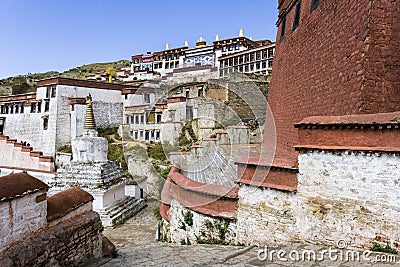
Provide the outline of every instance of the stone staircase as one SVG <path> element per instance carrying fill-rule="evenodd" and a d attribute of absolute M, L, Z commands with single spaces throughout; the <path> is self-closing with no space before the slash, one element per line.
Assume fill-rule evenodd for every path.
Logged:
<path fill-rule="evenodd" d="M 113 226 L 122 223 L 128 218 L 132 216 L 147 206 L 146 202 L 142 199 L 136 199 L 132 197 L 126 197 L 113 205 L 104 209 L 96 210 L 99 214 L 104 227 Z"/>

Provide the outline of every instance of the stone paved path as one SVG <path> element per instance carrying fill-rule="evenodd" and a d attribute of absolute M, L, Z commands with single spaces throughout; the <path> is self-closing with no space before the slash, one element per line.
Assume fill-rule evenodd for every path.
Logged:
<path fill-rule="evenodd" d="M 105 267 L 124 266 L 250 266 L 327 266 L 339 266 L 343 267 L 356 266 L 372 266 L 376 267 L 385 266 L 400 266 L 400 256 L 397 256 L 396 263 L 375 263 L 367 262 L 330 260 L 327 254 L 324 261 L 300 261 L 290 260 L 288 255 L 285 257 L 287 261 L 278 260 L 276 253 L 273 261 L 267 260 L 261 261 L 258 257 L 259 247 L 246 247 L 207 245 L 183 245 L 154 242 L 156 221 L 153 216 L 152 208 L 158 203 L 150 202 L 148 207 L 143 210 L 133 218 L 130 219 L 124 224 L 112 229 L 105 229 L 104 233 L 116 246 L 118 250 L 118 257 L 105 261 L 90 265 L 91 266 L 100 266 Z M 295 243 L 275 248 L 269 248 L 269 252 L 273 249 L 278 250 L 282 249 L 288 253 L 293 250 L 300 252 L 307 250 L 320 251 L 327 248 L 309 244 Z M 378 254 L 380 257 L 387 257 L 387 254 Z M 372 254 L 370 258 L 374 258 L 377 254 Z"/>

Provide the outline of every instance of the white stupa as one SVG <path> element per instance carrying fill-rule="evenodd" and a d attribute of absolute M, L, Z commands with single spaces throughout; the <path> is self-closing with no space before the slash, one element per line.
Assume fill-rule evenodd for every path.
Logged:
<path fill-rule="evenodd" d="M 87 105 L 83 136 L 72 140 L 72 160 L 70 164 L 58 169 L 54 180 L 49 182 L 52 192 L 57 192 L 73 186 L 77 186 L 93 195 L 94 199 L 93 204 L 93 209 L 99 213 L 104 226 L 111 226 L 116 224 L 128 216 L 145 206 L 143 199 L 137 199 L 125 195 L 125 188 L 127 180 L 123 173 L 123 171 L 115 162 L 107 160 L 108 146 L 108 141 L 104 138 L 98 136 L 93 112 L 91 95 L 89 94 L 86 101 Z"/>

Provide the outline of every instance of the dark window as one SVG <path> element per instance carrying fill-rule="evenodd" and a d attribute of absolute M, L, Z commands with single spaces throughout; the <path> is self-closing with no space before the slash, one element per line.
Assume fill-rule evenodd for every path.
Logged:
<path fill-rule="evenodd" d="M 193 120 L 193 108 L 194 107 L 188 106 L 186 108 L 186 120 L 189 121 Z"/>
<path fill-rule="evenodd" d="M 198 91 L 198 97 L 203 97 L 204 93 L 203 88 L 199 88 Z"/>
<path fill-rule="evenodd" d="M 20 113 L 24 113 L 24 104 L 23 102 L 20 108 Z"/>
<path fill-rule="evenodd" d="M 56 95 L 56 85 L 53 85 L 51 89 L 51 97 L 55 97 Z"/>
<path fill-rule="evenodd" d="M 43 123 L 43 130 L 47 130 L 48 128 L 48 118 L 44 118 Z"/>
<path fill-rule="evenodd" d="M 299 1 L 296 6 L 295 15 L 293 25 L 293 31 L 299 26 L 301 10 L 301 1 Z"/>
<path fill-rule="evenodd" d="M 314 11 L 318 6 L 319 4 L 319 0 L 312 0 L 310 13 Z"/>
<path fill-rule="evenodd" d="M 50 96 L 51 90 L 51 86 L 47 86 L 46 91 L 46 98 L 49 98 Z"/>
<path fill-rule="evenodd" d="M 286 27 L 286 15 L 284 15 L 283 19 L 282 17 L 281 28 L 280 41 L 282 41 L 284 39 Z"/>
<path fill-rule="evenodd" d="M 188 88 L 186 91 L 186 98 L 189 98 L 190 96 L 190 91 Z"/>
<path fill-rule="evenodd" d="M 150 94 L 144 94 L 144 102 L 146 103 L 150 103 Z"/>
<path fill-rule="evenodd" d="M 161 120 L 162 116 L 159 112 L 157 115 L 156 113 L 156 123 L 159 124 L 161 123 Z"/>
<path fill-rule="evenodd" d="M 240 46 L 239 42 L 236 42 L 235 46 L 235 50 L 239 50 Z"/>
<path fill-rule="evenodd" d="M 49 105 L 50 105 L 49 101 L 45 101 L 45 112 L 48 112 L 49 110 Z"/>
<path fill-rule="evenodd" d="M 4 124 L 5 118 L 0 118 L 0 134 L 2 134 L 4 129 Z"/>
<path fill-rule="evenodd" d="M 37 112 L 40 113 L 41 111 L 42 102 L 38 102 L 37 107 Z"/>

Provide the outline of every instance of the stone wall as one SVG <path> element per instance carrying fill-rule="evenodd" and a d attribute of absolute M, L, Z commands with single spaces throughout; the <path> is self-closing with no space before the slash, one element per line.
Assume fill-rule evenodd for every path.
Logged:
<path fill-rule="evenodd" d="M 86 262 L 94 258 L 98 258 L 102 256 L 102 234 L 101 236 L 102 227 L 99 215 L 96 212 L 90 211 L 68 220 L 64 220 L 37 233 L 29 236 L 9 247 L 1 251 L 0 264 L 3 267 L 30 266 L 81 266 Z"/>
<path fill-rule="evenodd" d="M 30 107 L 25 105 L 25 112 L 22 114 L 3 114 L 5 118 L 6 116 L 3 134 L 20 141 L 29 143 L 35 150 L 43 151 L 44 155 L 54 155 L 55 151 L 56 135 L 55 137 L 56 121 L 55 99 L 50 99 L 50 108 L 49 112 L 35 113 L 30 113 Z M 47 130 L 44 130 L 44 118 L 48 117 L 48 126 Z M 42 111 L 45 109 L 42 106 Z"/>
<path fill-rule="evenodd" d="M 239 204 L 237 218 L 237 241 L 246 244 L 264 244 L 270 242 L 291 242 L 296 236 L 297 229 L 296 224 L 297 219 L 295 217 L 294 210 L 298 208 L 297 203 L 298 201 L 295 193 L 279 191 L 273 189 L 263 188 L 246 185 L 241 185 L 239 191 Z"/>
<path fill-rule="evenodd" d="M 10 244 L 36 232 L 47 224 L 46 217 L 47 211 L 46 190 L 41 190 L 32 194 L 28 194 L 21 198 L 17 198 L 8 202 L 0 202 L 0 249 L 5 247 Z M 5 265 L 0 264 L 1 266 Z"/>
<path fill-rule="evenodd" d="M 400 200 L 400 175 L 398 167 L 400 163 L 400 155 L 389 153 L 321 151 L 309 151 L 300 153 L 297 193 L 242 184 L 241 183 L 238 194 L 238 208 L 235 222 L 230 229 L 231 243 L 255 244 L 259 245 L 271 242 L 290 242 L 298 240 L 333 246 L 341 239 L 345 240 L 350 247 L 362 249 L 370 249 L 374 242 L 388 243 L 391 247 L 400 248 L 400 209 L 397 204 Z M 198 213 L 192 209 L 185 208 L 175 199 L 170 202 L 170 207 L 167 213 L 169 221 L 165 226 L 163 232 L 166 238 L 173 242 L 194 241 L 204 230 L 204 222 L 208 220 L 213 221 L 216 217 Z M 183 224 L 185 215 L 189 210 L 193 215 L 193 226 L 184 228 Z"/>
<path fill-rule="evenodd" d="M 85 109 L 80 105 L 76 105 L 77 109 L 75 112 L 71 111 L 69 100 L 71 98 L 85 98 L 89 93 L 92 95 L 94 116 L 97 128 L 104 128 L 117 127 L 122 124 L 122 101 L 121 92 L 117 90 L 112 90 L 62 85 L 57 85 L 57 134 L 55 147 L 58 148 L 69 144 L 74 137 L 82 136 L 83 132 L 83 123 L 85 119 Z M 75 122 L 71 121 L 73 117 L 76 121 Z M 44 88 L 38 88 L 38 91 Z"/>
<path fill-rule="evenodd" d="M 236 223 L 234 220 L 230 220 L 219 218 L 215 218 L 198 213 L 184 207 L 176 200 L 172 200 L 169 212 L 170 216 L 168 221 L 164 220 L 161 229 L 162 239 L 177 243 L 186 244 L 202 243 L 217 244 L 235 244 L 236 230 Z"/>
<path fill-rule="evenodd" d="M 300 153 L 299 162 L 298 206 L 294 211 L 297 221 L 299 238 L 320 243 L 332 244 L 335 240 L 344 239 L 353 246 L 361 248 L 370 248 L 373 240 L 387 242 L 393 247 L 400 247 L 400 209 L 398 205 L 400 201 L 400 171 L 398 167 L 400 163 L 399 155 L 387 153 L 322 151 L 309 151 Z"/>

